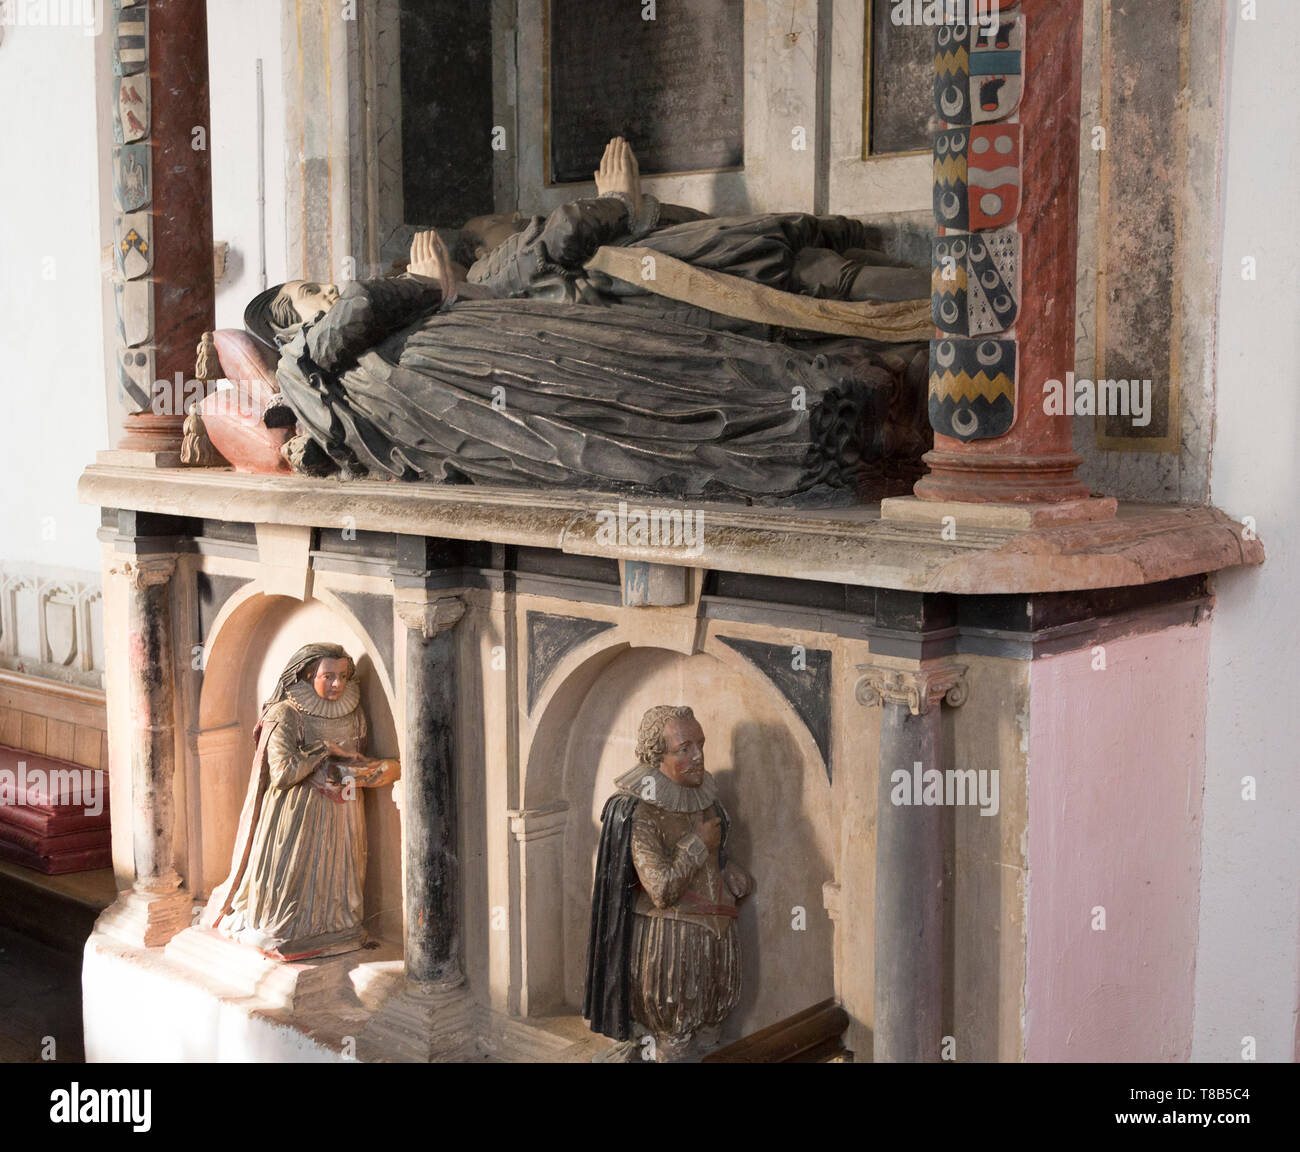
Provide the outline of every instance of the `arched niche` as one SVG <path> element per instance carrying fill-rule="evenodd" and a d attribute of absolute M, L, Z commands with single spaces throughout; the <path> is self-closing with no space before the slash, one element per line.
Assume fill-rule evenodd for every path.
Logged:
<path fill-rule="evenodd" d="M 528 1015 L 579 1008 L 583 991 L 591 891 L 602 809 L 617 777 L 633 765 L 636 730 L 644 710 L 656 704 L 683 703 L 693 707 L 706 732 L 706 765 L 718 781 L 721 797 L 733 821 L 729 843 L 732 856 L 755 876 L 757 887 L 740 916 L 746 990 L 723 1035 L 732 1037 L 750 1033 L 834 994 L 833 927 L 823 905 L 823 885 L 835 879 L 838 835 L 825 768 L 814 741 L 782 695 L 744 659 L 719 643 L 691 656 L 661 648 L 632 648 L 612 632 L 601 647 L 570 665 L 536 721 L 524 785 L 525 819 L 516 829 L 522 939 L 516 1003 Z"/>
<path fill-rule="evenodd" d="M 228 875 L 239 816 L 249 783 L 254 750 L 253 734 L 261 709 L 293 652 L 308 642 L 341 643 L 356 662 L 369 729 L 368 750 L 373 756 L 399 756 L 393 704 L 373 641 L 359 622 L 338 603 L 265 594 L 253 586 L 243 591 L 223 608 L 209 640 L 199 704 L 198 773 L 201 838 L 201 883 L 191 878 L 191 887 L 204 898 Z M 364 792 L 368 858 L 364 901 L 367 929 L 374 936 L 400 942 L 402 931 L 401 825 L 390 787 Z"/>

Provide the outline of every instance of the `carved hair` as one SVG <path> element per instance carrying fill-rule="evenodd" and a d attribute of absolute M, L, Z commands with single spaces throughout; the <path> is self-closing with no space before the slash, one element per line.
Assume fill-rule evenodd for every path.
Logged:
<path fill-rule="evenodd" d="M 326 660 L 336 660 L 341 659 L 346 660 L 348 668 L 348 680 L 354 679 L 356 674 L 355 662 L 342 646 L 338 646 L 338 655 L 323 655 L 314 661 L 304 666 L 298 674 L 298 679 L 305 681 L 311 681 L 315 679 L 321 663 Z"/>
<path fill-rule="evenodd" d="M 673 720 L 696 720 L 693 710 L 686 706 L 661 705 L 650 708 L 644 715 L 639 726 L 636 748 L 637 762 L 652 768 L 658 768 L 666 751 L 664 734 L 667 724 Z"/>
<path fill-rule="evenodd" d="M 244 320 L 246 330 L 269 348 L 278 352 L 277 336 L 298 324 L 300 320 L 296 307 L 283 283 L 269 288 L 258 294 L 245 309 Z"/>

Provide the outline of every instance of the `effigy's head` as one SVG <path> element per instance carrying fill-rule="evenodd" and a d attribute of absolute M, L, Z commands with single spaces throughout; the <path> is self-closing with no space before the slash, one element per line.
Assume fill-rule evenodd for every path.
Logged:
<path fill-rule="evenodd" d="M 355 675 L 355 664 L 341 646 L 330 646 L 337 649 L 337 655 L 329 654 L 323 655 L 317 660 L 306 665 L 299 674 L 300 679 L 309 681 L 317 695 L 323 699 L 333 701 L 342 697 L 349 683 Z"/>
<path fill-rule="evenodd" d="M 673 782 L 686 787 L 698 787 L 704 780 L 704 733 L 690 707 L 661 705 L 650 708 L 643 716 L 638 732 L 636 754 L 639 762 L 649 768 L 658 768 Z"/>
<path fill-rule="evenodd" d="M 500 213 L 481 216 L 470 219 L 461 227 L 454 258 L 467 268 L 477 260 L 488 254 L 513 234 L 521 230 L 527 224 L 527 219 L 519 211 L 508 213 Z"/>
<path fill-rule="evenodd" d="M 258 295 L 247 306 L 244 316 L 245 328 L 269 346 L 276 347 L 279 337 L 301 324 L 318 320 L 340 299 L 337 285 L 301 280 L 295 280 L 269 288 Z"/>

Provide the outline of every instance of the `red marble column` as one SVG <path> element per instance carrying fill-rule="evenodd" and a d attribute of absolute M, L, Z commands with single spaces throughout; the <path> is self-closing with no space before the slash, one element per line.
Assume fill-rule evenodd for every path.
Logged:
<path fill-rule="evenodd" d="M 151 108 L 153 289 L 155 376 L 169 385 L 167 396 L 174 397 L 176 373 L 185 381 L 194 378 L 196 350 L 203 332 L 214 328 L 213 244 L 207 19 L 207 0 L 148 0 L 148 50 Z M 167 404 L 162 412 L 147 410 L 126 416 L 120 448 L 154 452 L 179 452 L 185 413 L 170 411 Z M 202 149 L 196 149 L 194 128 L 202 128 Z"/>
<path fill-rule="evenodd" d="M 1045 415 L 1041 388 L 1048 379 L 1063 380 L 1074 363 L 1083 5 L 1076 0 L 1023 0 L 1019 9 L 1025 16 L 1024 90 L 1019 117 L 1022 127 L 1022 187 L 1018 229 L 1021 235 L 1021 298 L 1016 330 L 1020 348 L 1015 423 L 1006 436 L 966 443 L 936 433 L 934 450 L 923 457 L 932 471 L 913 487 L 917 498 L 936 501 L 1028 503 L 1058 502 L 1088 497 L 1090 489 L 1074 475 L 1081 459 L 1072 448 L 1072 417 Z"/>

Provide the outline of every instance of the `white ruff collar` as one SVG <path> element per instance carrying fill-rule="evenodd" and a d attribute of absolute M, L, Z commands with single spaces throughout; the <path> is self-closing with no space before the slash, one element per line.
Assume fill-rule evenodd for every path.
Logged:
<path fill-rule="evenodd" d="M 354 680 L 349 682 L 343 694 L 338 700 L 330 701 L 319 696 L 310 681 L 297 681 L 288 689 L 288 701 L 300 712 L 317 718 L 328 719 L 336 719 L 348 715 L 358 707 L 360 691 L 358 683 Z"/>
<path fill-rule="evenodd" d="M 697 787 L 686 787 L 671 780 L 660 769 L 638 764 L 635 768 L 617 778 L 615 784 L 620 791 L 638 796 L 647 802 L 663 810 L 678 813 L 701 812 L 708 808 L 717 800 L 717 786 L 713 778 L 706 770 L 702 783 Z"/>

